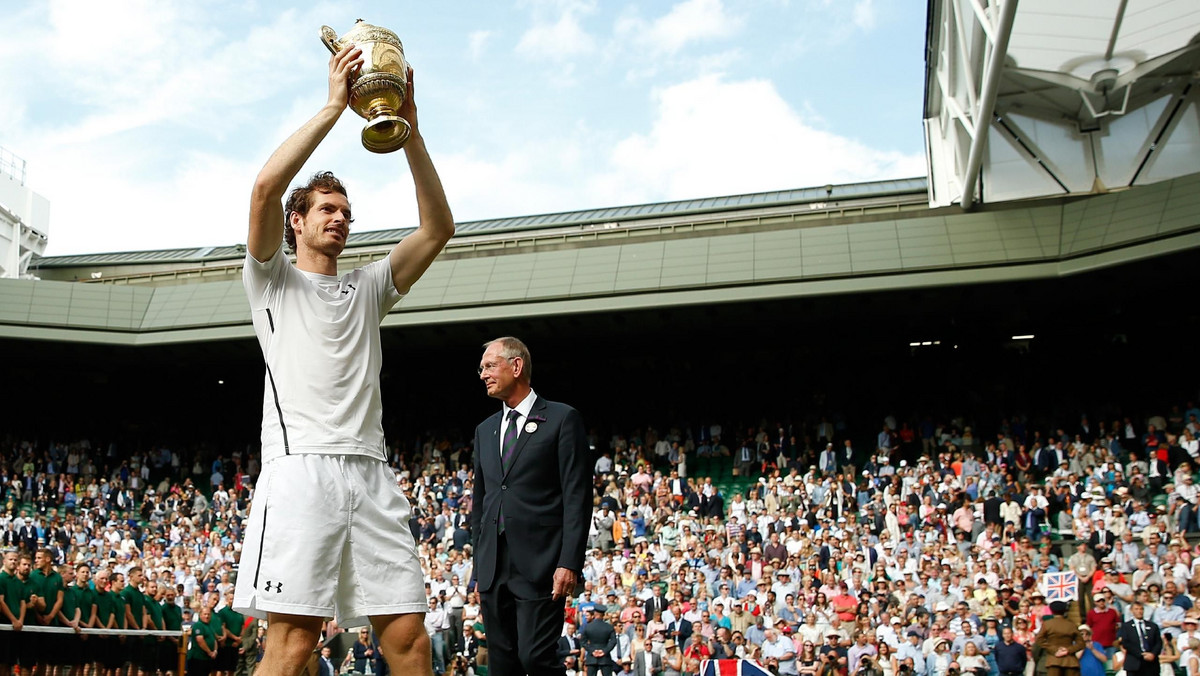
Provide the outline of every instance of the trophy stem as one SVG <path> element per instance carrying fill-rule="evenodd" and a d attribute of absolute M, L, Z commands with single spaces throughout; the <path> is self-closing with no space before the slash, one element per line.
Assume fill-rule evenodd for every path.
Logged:
<path fill-rule="evenodd" d="M 373 108 L 369 121 L 362 131 L 361 136 L 362 143 L 367 150 L 377 153 L 390 153 L 402 148 L 411 135 L 411 126 L 404 118 L 391 114 L 376 114 Z M 390 113 L 390 107 L 385 110 Z"/>

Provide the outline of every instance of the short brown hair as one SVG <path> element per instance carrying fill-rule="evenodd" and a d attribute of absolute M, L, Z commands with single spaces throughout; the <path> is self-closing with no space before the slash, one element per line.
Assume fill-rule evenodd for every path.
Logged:
<path fill-rule="evenodd" d="M 295 234 L 290 222 L 290 217 L 293 212 L 304 216 L 311 207 L 311 197 L 314 192 L 329 193 L 337 192 L 349 198 L 344 184 L 329 171 L 322 171 L 312 175 L 306 184 L 292 190 L 288 197 L 285 207 L 284 237 L 291 252 L 295 252 L 296 248 Z"/>

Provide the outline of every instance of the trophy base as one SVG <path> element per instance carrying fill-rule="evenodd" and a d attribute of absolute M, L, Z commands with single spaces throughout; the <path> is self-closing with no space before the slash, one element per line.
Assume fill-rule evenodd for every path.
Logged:
<path fill-rule="evenodd" d="M 411 127 L 405 119 L 399 116 L 383 115 L 370 120 L 363 129 L 361 135 L 362 144 L 369 151 L 377 153 L 389 153 L 398 150 L 404 146 L 411 134 Z"/>

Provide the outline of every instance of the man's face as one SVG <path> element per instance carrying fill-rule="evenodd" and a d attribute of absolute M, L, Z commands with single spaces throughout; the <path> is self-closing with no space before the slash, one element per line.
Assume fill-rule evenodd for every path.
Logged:
<path fill-rule="evenodd" d="M 23 557 L 19 559 L 17 567 L 17 576 L 23 580 L 28 578 L 32 569 L 31 559 Z"/>
<path fill-rule="evenodd" d="M 35 564 L 37 568 L 44 569 L 52 564 L 52 560 L 46 552 L 40 550 L 35 553 Z"/>
<path fill-rule="evenodd" d="M 502 355 L 503 347 L 498 343 L 494 343 L 486 349 L 481 359 L 479 366 L 481 370 L 480 378 L 485 385 L 488 396 L 503 400 L 508 398 L 516 387 L 517 379 L 514 370 L 514 361 L 506 358 Z"/>
<path fill-rule="evenodd" d="M 302 216 L 294 213 L 290 215 L 292 225 L 296 234 L 297 248 L 302 247 L 336 257 L 344 249 L 351 221 L 351 212 L 348 199 L 340 193 L 314 191 L 310 196 L 311 205 L 307 213 Z"/>

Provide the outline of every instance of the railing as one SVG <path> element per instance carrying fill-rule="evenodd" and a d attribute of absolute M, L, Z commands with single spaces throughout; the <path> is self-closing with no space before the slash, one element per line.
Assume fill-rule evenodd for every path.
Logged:
<path fill-rule="evenodd" d="M 6 174 L 19 182 L 23 187 L 26 179 L 26 161 L 0 146 L 0 173 Z"/>

